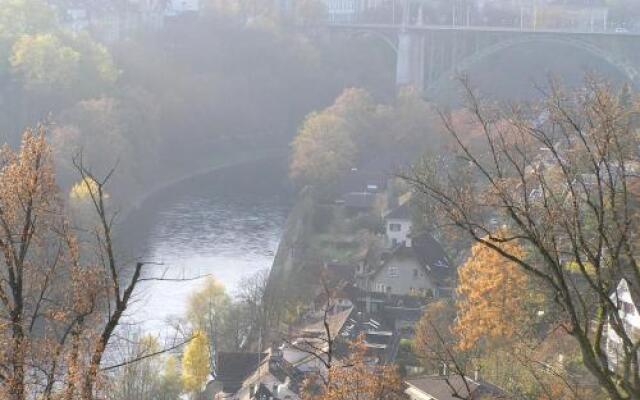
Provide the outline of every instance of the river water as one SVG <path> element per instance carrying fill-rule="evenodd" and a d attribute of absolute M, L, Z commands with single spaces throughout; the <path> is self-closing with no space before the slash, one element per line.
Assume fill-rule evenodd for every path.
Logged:
<path fill-rule="evenodd" d="M 153 194 L 136 211 L 132 212 L 121 226 L 123 245 L 130 250 L 132 259 L 143 255 L 144 260 L 159 264 L 146 266 L 146 277 L 162 277 L 166 279 L 187 279 L 210 274 L 223 283 L 232 296 L 242 278 L 271 267 L 289 208 L 289 191 L 286 185 L 286 172 L 282 162 L 272 160 L 225 169 L 186 180 Z M 168 326 L 167 321 L 184 315 L 188 296 L 202 284 L 202 279 L 179 281 L 149 281 L 142 284 L 128 319 L 140 324 L 146 330 L 159 332 Z"/>

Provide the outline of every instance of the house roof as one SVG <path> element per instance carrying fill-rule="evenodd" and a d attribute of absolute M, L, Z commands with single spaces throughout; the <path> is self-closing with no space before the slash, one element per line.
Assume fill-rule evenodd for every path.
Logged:
<path fill-rule="evenodd" d="M 261 363 L 265 360 L 268 355 L 267 353 L 248 353 L 226 352 L 219 352 L 218 355 L 216 376 L 216 380 L 223 382 L 228 382 L 232 383 L 237 382 L 242 382 L 258 368 Z"/>
<path fill-rule="evenodd" d="M 384 188 L 386 185 L 387 174 L 379 172 L 373 172 L 354 168 L 347 173 L 338 184 L 338 189 L 339 193 L 368 192 L 377 192 Z"/>
<path fill-rule="evenodd" d="M 455 269 L 450 267 L 445 251 L 439 243 L 428 233 L 423 233 L 412 238 L 412 245 L 409 247 L 402 244 L 395 247 L 392 251 L 388 258 L 382 257 L 383 261 L 375 272 L 374 276 L 377 275 L 390 260 L 395 257 L 414 257 L 438 286 L 445 284 L 455 276 Z"/>
<path fill-rule="evenodd" d="M 353 311 L 353 307 L 352 307 L 344 311 L 331 315 L 327 316 L 327 321 L 332 339 L 336 337 L 340 332 Z M 324 324 L 325 320 L 320 320 L 309 325 L 303 328 L 302 332 L 308 335 L 318 335 L 321 337 L 325 337 L 326 333 L 326 329 Z"/>
<path fill-rule="evenodd" d="M 385 219 L 395 219 L 410 220 L 411 218 L 411 210 L 409 205 L 408 203 L 410 202 L 406 202 L 392 210 L 388 213 L 385 215 Z"/>
<path fill-rule="evenodd" d="M 366 192 L 352 192 L 345 194 L 342 198 L 344 204 L 347 208 L 358 209 L 368 209 L 372 207 L 374 203 L 376 198 L 375 194 Z"/>
<path fill-rule="evenodd" d="M 501 389 L 494 385 L 483 382 L 477 382 L 466 377 L 462 377 L 458 375 L 453 375 L 445 376 L 439 375 L 437 376 L 426 376 L 405 381 L 409 386 L 414 388 L 423 393 L 427 394 L 437 400 L 453 400 L 461 398 L 472 400 L 487 400 L 512 399 L 512 397 Z"/>
<path fill-rule="evenodd" d="M 348 264 L 334 263 L 330 262 L 325 264 L 325 268 L 326 268 L 329 275 L 329 279 L 332 281 L 338 281 L 349 282 L 353 281 L 355 274 L 356 266 L 352 264 Z"/>

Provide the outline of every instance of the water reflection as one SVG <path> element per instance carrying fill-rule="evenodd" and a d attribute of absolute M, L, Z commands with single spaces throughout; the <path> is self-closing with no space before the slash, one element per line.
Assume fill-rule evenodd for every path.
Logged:
<path fill-rule="evenodd" d="M 288 209 L 282 167 L 279 163 L 271 162 L 231 169 L 206 176 L 202 176 L 173 186 L 149 199 L 142 208 L 131 215 L 126 224 L 140 235 L 146 236 L 144 243 L 146 258 L 163 265 L 149 267 L 147 276 L 163 274 L 171 279 L 211 274 L 221 281 L 232 294 L 241 279 L 259 270 L 270 267 L 278 244 Z M 158 330 L 164 326 L 167 318 L 184 315 L 186 300 L 199 282 L 146 281 L 133 308 L 132 318 L 143 322 L 146 329 Z"/>

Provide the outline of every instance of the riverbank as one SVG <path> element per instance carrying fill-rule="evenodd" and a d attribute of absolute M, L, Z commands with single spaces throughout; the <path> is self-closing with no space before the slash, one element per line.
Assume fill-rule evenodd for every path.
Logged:
<path fill-rule="evenodd" d="M 161 265 L 151 265 L 144 272 L 154 276 L 164 275 L 169 278 L 190 278 L 209 274 L 223 284 L 230 295 L 234 296 L 241 280 L 271 266 L 276 252 L 290 204 L 286 175 L 286 165 L 280 157 L 264 160 L 218 169 L 210 173 L 184 180 L 158 191 L 146 199 L 143 206 L 131 212 L 119 228 L 118 242 L 130 258 L 144 259 Z M 166 320 L 184 315 L 184 307 L 189 296 L 201 284 L 200 280 L 180 282 L 149 282 L 143 285 L 133 316 L 147 328 L 156 332 L 166 327 Z"/>
<path fill-rule="evenodd" d="M 139 193 L 134 194 L 131 198 L 119 204 L 119 220 L 126 221 L 130 214 L 137 210 L 150 198 L 162 191 L 181 182 L 200 176 L 216 172 L 227 168 L 231 168 L 250 163 L 258 163 L 258 162 L 287 157 L 287 150 L 279 149 L 264 149 L 257 157 L 255 151 L 250 151 L 214 157 L 206 162 L 204 166 L 197 167 L 192 171 L 182 173 L 170 178 L 154 184 L 151 184 L 149 188 L 144 189 Z"/>

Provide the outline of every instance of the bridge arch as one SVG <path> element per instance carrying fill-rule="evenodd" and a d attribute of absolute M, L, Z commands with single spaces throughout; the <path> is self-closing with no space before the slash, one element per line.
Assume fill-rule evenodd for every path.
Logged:
<path fill-rule="evenodd" d="M 616 68 L 634 87 L 640 87 L 640 72 L 637 67 L 614 51 L 587 38 L 575 37 L 568 35 L 562 35 L 543 33 L 518 34 L 510 38 L 500 40 L 495 43 L 482 47 L 473 53 L 465 57 L 454 66 L 438 76 L 433 83 L 426 83 L 425 94 L 434 95 L 441 93 L 445 85 L 451 81 L 457 74 L 469 71 L 475 65 L 501 52 L 511 48 L 532 43 L 548 43 L 568 45 L 586 52 Z"/>

